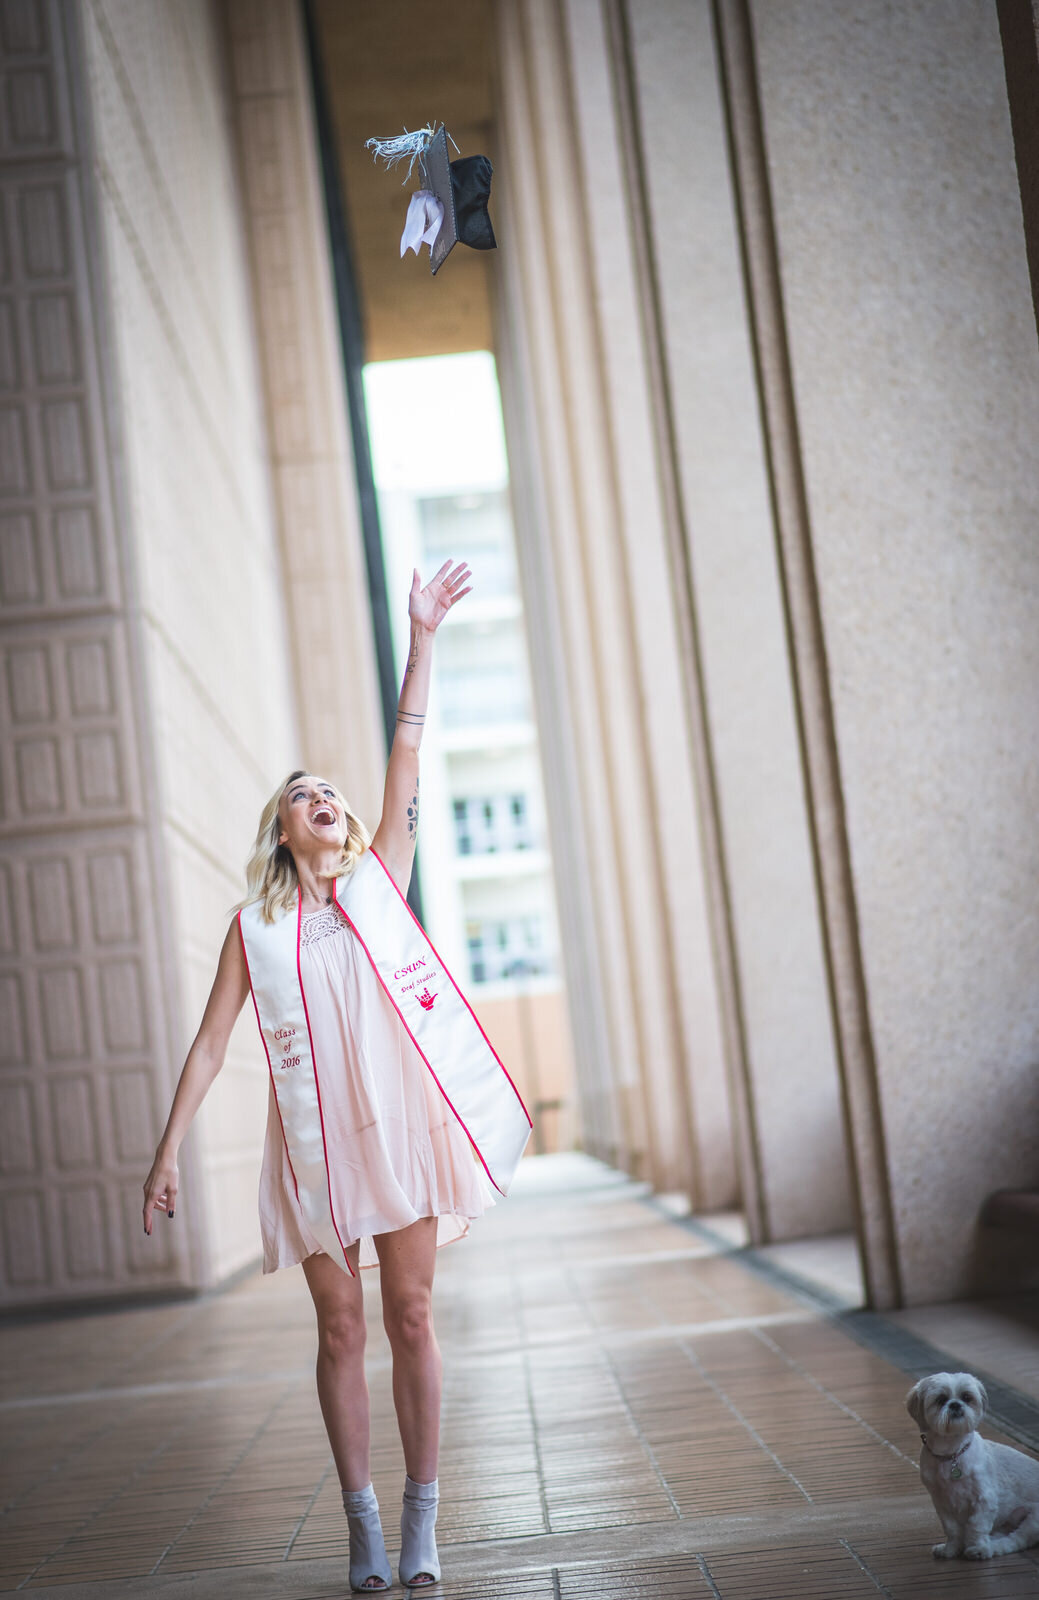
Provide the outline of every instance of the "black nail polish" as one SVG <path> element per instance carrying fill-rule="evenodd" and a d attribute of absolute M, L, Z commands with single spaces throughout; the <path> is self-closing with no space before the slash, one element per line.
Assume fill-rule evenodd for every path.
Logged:
<path fill-rule="evenodd" d="M 169 1219 L 173 1219 L 174 1215 L 174 1210 L 170 1209 L 167 1214 Z"/>

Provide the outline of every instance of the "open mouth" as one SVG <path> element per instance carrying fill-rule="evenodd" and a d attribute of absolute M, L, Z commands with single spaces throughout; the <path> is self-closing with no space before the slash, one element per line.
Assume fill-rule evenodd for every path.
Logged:
<path fill-rule="evenodd" d="M 321 826 L 333 826 L 337 823 L 335 814 L 330 807 L 325 806 L 320 808 L 311 814 L 311 821 L 314 825 Z"/>

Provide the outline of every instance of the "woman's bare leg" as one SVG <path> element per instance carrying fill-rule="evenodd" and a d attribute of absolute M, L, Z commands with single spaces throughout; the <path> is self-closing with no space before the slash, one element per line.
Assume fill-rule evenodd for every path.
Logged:
<path fill-rule="evenodd" d="M 375 1237 L 374 1243 L 379 1257 L 384 1323 L 393 1355 L 393 1396 L 408 1476 L 418 1483 L 430 1483 L 437 1478 L 442 1364 L 433 1326 L 432 1297 L 438 1220 L 426 1217 L 401 1230 Z"/>
<path fill-rule="evenodd" d="M 361 1490 L 370 1483 L 369 1443 L 370 1439 L 369 1400 L 364 1371 L 364 1357 L 366 1334 L 360 1275 L 351 1278 L 325 1254 L 318 1254 L 305 1259 L 303 1266 L 317 1316 L 319 1342 L 316 1373 L 319 1402 L 342 1488 L 347 1491 Z M 345 1254 L 357 1274 L 359 1245 L 353 1244 Z"/>

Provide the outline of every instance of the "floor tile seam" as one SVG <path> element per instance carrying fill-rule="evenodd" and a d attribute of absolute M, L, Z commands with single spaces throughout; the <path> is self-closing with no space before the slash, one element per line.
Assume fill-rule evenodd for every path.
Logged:
<path fill-rule="evenodd" d="M 726 1534 L 721 1548 L 726 1552 L 749 1548 L 757 1547 L 780 1550 L 800 1549 L 823 1538 L 839 1544 L 848 1521 L 847 1508 L 841 1506 L 821 1507 L 816 1503 L 808 1507 L 797 1501 L 781 1519 L 787 1526 L 771 1533 L 755 1533 L 749 1528 Z M 521 1552 L 524 1543 L 549 1542 L 556 1547 L 583 1540 L 633 1543 L 648 1532 L 658 1534 L 663 1527 L 678 1531 L 677 1519 L 646 1519 L 618 1525 L 598 1526 L 594 1524 L 561 1532 L 541 1532 L 449 1541 L 441 1539 L 443 1549 L 467 1558 L 504 1547 L 514 1556 Z M 664 1555 L 706 1553 L 724 1529 L 735 1520 L 751 1520 L 718 1513 L 707 1516 L 684 1518 L 681 1525 L 687 1536 Z M 599 1555 L 567 1554 L 563 1548 L 544 1554 L 544 1565 L 557 1565 L 562 1570 L 594 1565 L 602 1559 Z M 869 1503 L 875 1510 L 885 1506 L 905 1512 L 907 1506 L 903 1495 L 873 1497 Z M 912 1518 L 934 1516 L 929 1501 L 910 1508 Z M 248 1564 L 254 1566 L 280 1566 L 280 1560 Z M 808 1520 L 800 1527 L 801 1515 L 808 1512 Z M 849 1537 L 861 1539 L 864 1535 L 855 1532 Z M 693 1531 L 689 1525 L 699 1523 Z"/>
<path fill-rule="evenodd" d="M 200 1296 L 187 1304 L 183 1310 L 161 1334 L 154 1338 L 150 1337 L 136 1358 L 128 1366 L 126 1371 L 131 1372 L 151 1362 L 156 1352 L 161 1350 L 182 1335 L 184 1329 L 188 1327 L 210 1302 L 208 1298 Z M 214 1295 L 225 1295 L 229 1290 L 222 1288 L 213 1291 Z M 247 1271 L 251 1272 L 255 1266 L 251 1263 Z"/>
<path fill-rule="evenodd" d="M 602 1347 L 611 1377 L 630 1425 L 635 1434 L 661 1485 L 676 1517 L 680 1519 L 682 1514 L 650 1442 L 638 1422 L 625 1392 L 623 1383 L 612 1359 L 608 1348 Z M 570 1277 L 579 1300 L 586 1305 L 580 1285 L 576 1283 L 571 1272 Z"/>
<path fill-rule="evenodd" d="M 638 1251 L 627 1254 L 608 1253 L 600 1259 L 586 1257 L 563 1263 L 590 1272 L 629 1270 L 634 1265 L 650 1268 L 692 1260 L 707 1260 L 716 1252 L 706 1240 L 695 1246 L 661 1251 Z"/>
<path fill-rule="evenodd" d="M 297 1393 L 300 1385 L 299 1381 L 289 1385 L 283 1395 L 244 1444 L 233 1461 L 210 1492 L 183 1526 L 175 1539 L 168 1544 L 156 1562 L 150 1575 L 155 1575 L 165 1560 L 177 1547 L 183 1538 L 198 1521 L 216 1496 L 222 1483 L 226 1483 L 260 1438 L 265 1434 L 273 1419 L 286 1401 Z"/>
<path fill-rule="evenodd" d="M 73 1446 L 66 1454 L 52 1464 L 11 1500 L 5 1504 L 0 1512 L 0 1518 L 16 1510 L 25 1500 L 50 1479 L 61 1473 L 80 1454 L 96 1446 L 117 1429 L 127 1419 L 121 1418 L 102 1424 L 78 1444 Z"/>
<path fill-rule="evenodd" d="M 701 1217 L 680 1217 L 664 1212 L 653 1195 L 649 1195 L 641 1202 L 656 1214 L 665 1216 L 675 1226 L 713 1245 L 719 1260 L 733 1260 L 748 1267 L 756 1275 L 805 1301 L 816 1311 L 844 1312 L 853 1309 L 845 1298 L 826 1290 L 788 1268 L 780 1266 L 750 1246 L 736 1246 Z"/>
<path fill-rule="evenodd" d="M 812 1320 L 815 1314 L 807 1309 L 766 1313 L 758 1317 L 740 1317 L 699 1323 L 665 1324 L 657 1327 L 613 1333 L 595 1328 L 585 1328 L 551 1339 L 527 1336 L 525 1342 L 466 1354 L 466 1361 L 472 1366 L 504 1363 L 517 1357 L 526 1358 L 544 1352 L 564 1351 L 584 1341 L 591 1341 L 597 1349 L 625 1349 L 664 1344 L 685 1339 L 703 1339 L 739 1331 L 753 1332 L 758 1326 L 791 1326 Z M 391 1365 L 390 1360 L 379 1358 L 382 1367 L 389 1372 Z M 377 1364 L 368 1363 L 366 1370 L 374 1373 Z"/>
<path fill-rule="evenodd" d="M 678 1519 L 647 1519 L 618 1525 L 590 1525 L 583 1528 L 482 1538 L 440 1541 L 445 1550 L 474 1554 L 504 1545 L 514 1554 L 524 1542 L 548 1541 L 557 1546 L 587 1537 L 621 1543 L 638 1537 L 640 1529 L 659 1533 L 662 1527 L 678 1531 Z M 788 1525 L 781 1533 L 754 1534 L 750 1528 L 743 1530 L 750 1539 L 758 1538 L 771 1549 L 801 1548 L 805 1541 L 824 1536 L 839 1541 L 848 1522 L 848 1508 L 842 1505 L 825 1506 L 815 1501 L 807 1505 L 799 1501 L 782 1510 L 781 1520 Z M 693 1553 L 711 1545 L 719 1527 L 724 1528 L 735 1520 L 727 1512 L 681 1518 L 683 1537 L 693 1542 L 680 1544 L 680 1552 Z M 904 1495 L 895 1494 L 870 1497 L 866 1504 L 876 1517 L 884 1508 L 918 1516 L 934 1517 L 931 1503 L 922 1496 L 909 1508 Z M 600 1558 L 576 1555 L 569 1558 L 564 1550 L 544 1556 L 546 1565 L 553 1564 L 563 1568 L 587 1564 Z M 851 1533 L 852 1539 L 863 1538 L 862 1533 Z M 691 1532 L 690 1524 L 700 1524 Z M 858 1502 L 861 1515 L 863 1503 Z"/>
<path fill-rule="evenodd" d="M 698 1370 L 703 1378 L 761 1449 L 773 1462 L 779 1471 L 793 1483 L 810 1505 L 815 1503 L 811 1494 L 771 1448 L 759 1432 L 722 1387 L 707 1370 L 693 1348 L 681 1340 L 680 1346 L 693 1366 Z"/>
<path fill-rule="evenodd" d="M 803 1483 L 784 1463 L 731 1397 L 723 1385 L 707 1370 L 706 1366 L 686 1340 L 679 1339 L 675 1342 L 717 1396 L 753 1439 L 773 1462 L 779 1471 L 791 1481 L 809 1503 L 813 1503 L 813 1497 Z M 703 1293 L 716 1304 L 730 1310 L 732 1306 L 708 1286 L 700 1286 Z M 645 1298 L 663 1316 L 663 1310 L 647 1291 Z M 683 1219 L 672 1219 L 679 1222 Z"/>
<path fill-rule="evenodd" d="M 612 1332 L 600 1326 L 577 1330 L 549 1338 L 529 1337 L 524 1347 L 532 1352 L 564 1350 L 577 1344 L 583 1339 L 593 1338 L 601 1348 L 621 1349 L 662 1343 L 679 1338 L 711 1338 L 742 1331 L 753 1331 L 756 1326 L 785 1326 L 810 1321 L 816 1314 L 806 1309 L 766 1313 L 758 1317 L 733 1317 L 693 1323 L 669 1323 L 665 1321 L 657 1327 Z M 505 1358 L 520 1347 L 510 1346 L 478 1354 L 471 1359 L 482 1361 Z"/>
<path fill-rule="evenodd" d="M 326 1466 L 303 1511 L 289 1540 L 282 1557 L 283 1561 L 288 1561 L 293 1547 L 299 1535 L 324 1488 L 335 1465 L 334 1458 L 330 1453 Z"/>
<path fill-rule="evenodd" d="M 917 1462 L 903 1451 L 892 1441 L 888 1439 L 823 1383 L 806 1367 L 774 1341 L 762 1329 L 753 1329 L 752 1335 L 778 1356 L 796 1373 L 813 1387 L 817 1392 L 865 1431 L 870 1437 L 899 1459 L 918 1471 Z"/>
<path fill-rule="evenodd" d="M 739 1320 L 738 1312 L 731 1301 L 708 1283 L 698 1283 L 697 1292 L 714 1305 L 729 1314 L 728 1320 L 735 1321 Z M 643 1295 L 647 1302 L 656 1309 L 662 1320 L 666 1320 L 666 1313 L 649 1291 L 644 1289 Z M 729 1255 L 738 1253 L 727 1249 L 716 1248 L 714 1255 L 716 1259 L 727 1259 Z M 669 1217 L 671 1224 L 681 1228 L 688 1219 Z M 812 1318 L 818 1315 L 817 1307 L 810 1304 L 806 1308 L 807 1315 Z M 708 1230 L 703 1230 L 717 1246 L 718 1236 Z M 764 1313 L 756 1320 L 760 1322 L 764 1317 L 785 1315 L 782 1313 Z M 648 1203 L 652 1206 L 652 1196 Z"/>
<path fill-rule="evenodd" d="M 533 1384 L 528 1354 L 524 1345 L 522 1356 L 526 1404 L 536 1467 L 539 1497 L 544 1528 L 550 1531 L 551 1525 L 540 1436 L 534 1399 Z M 525 1333 L 526 1329 L 525 1312 L 517 1273 L 512 1268 L 512 1252 L 508 1251 L 506 1257 L 510 1269 L 509 1278 L 513 1315 L 519 1328 Z"/>
<path fill-rule="evenodd" d="M 717 1586 L 713 1575 L 710 1570 L 705 1553 L 697 1553 L 696 1558 L 697 1565 L 707 1585 L 713 1600 L 724 1600 Z"/>
<path fill-rule="evenodd" d="M 873 1584 L 879 1593 L 885 1596 L 887 1600 L 895 1600 L 891 1589 L 885 1585 L 866 1560 L 848 1539 L 842 1537 L 838 1541 L 846 1550 L 865 1575 Z"/>
<path fill-rule="evenodd" d="M 603 1554 L 578 1555 L 568 1559 L 564 1553 L 546 1552 L 542 1559 L 514 1575 L 535 1578 L 557 1570 L 560 1574 L 588 1572 L 603 1568 Z M 828 1547 L 831 1535 L 834 1543 L 841 1543 L 838 1524 L 832 1529 L 819 1527 L 814 1540 L 812 1528 L 792 1529 L 760 1546 L 771 1553 Z M 660 1527 L 679 1528 L 673 1521 L 665 1524 L 657 1523 L 628 1524 L 618 1529 L 580 1530 L 559 1534 L 525 1536 L 532 1539 L 549 1539 L 557 1543 L 593 1535 L 611 1542 L 629 1543 L 641 1537 L 639 1529 L 652 1530 L 659 1534 Z M 744 1553 L 731 1535 L 718 1547 L 702 1549 L 701 1544 L 714 1545 L 709 1530 L 700 1528 L 692 1545 L 678 1545 L 667 1550 L 658 1559 L 663 1562 L 695 1558 L 699 1555 L 728 1556 Z M 455 1552 L 466 1563 L 478 1559 L 482 1550 L 491 1551 L 506 1543 L 511 1556 L 519 1540 L 481 1540 L 445 1547 Z M 299 1583 L 321 1582 L 321 1570 L 340 1558 L 320 1555 L 299 1561 Z M 284 1569 L 278 1560 L 258 1563 L 233 1563 L 218 1569 L 203 1569 L 203 1574 L 262 1569 L 274 1574 Z M 90 1600 L 109 1600 L 115 1592 L 109 1579 L 85 1579 L 79 1587 L 92 1589 Z M 643 1564 L 635 1548 L 630 1555 L 625 1551 L 606 1553 L 612 1567 L 637 1569 Z M 59 1584 L 47 1587 L 57 1597 L 74 1592 L 73 1586 Z M 168 1574 L 169 1586 L 182 1585 L 185 1572 Z M 904 1507 L 903 1497 L 886 1497 L 892 1506 Z M 140 1574 L 131 1574 L 117 1582 L 124 1583 L 139 1580 Z M 19 1589 L 2 1589 L 0 1595 L 15 1595 Z M 151 1592 L 160 1593 L 165 1585 L 161 1579 Z M 133 1591 L 132 1600 L 139 1600 L 140 1590 Z M 307 1567 L 315 1567 L 314 1576 L 308 1576 Z M 819 1536 L 826 1540 L 826 1545 L 817 1545 Z M 680 1526 L 688 1531 L 688 1520 Z M 118 1590 L 130 1597 L 130 1590 Z M 716 1523 L 731 1519 L 715 1518 Z"/>
<path fill-rule="evenodd" d="M 961 1358 L 891 1321 L 882 1313 L 850 1305 L 846 1299 L 829 1292 L 790 1269 L 762 1256 L 754 1247 L 735 1247 L 701 1219 L 669 1217 L 670 1221 L 717 1245 L 719 1257 L 734 1260 L 756 1275 L 795 1296 L 846 1335 L 853 1342 L 914 1379 L 939 1370 L 960 1370 Z M 970 1369 L 986 1386 L 990 1403 L 985 1419 L 1039 1455 L 1039 1401 L 983 1367 Z M 650 1195 L 642 1202 L 658 1214 L 666 1215 Z"/>
<path fill-rule="evenodd" d="M 0 1414 L 34 1410 L 58 1409 L 64 1406 L 97 1403 L 127 1402 L 152 1399 L 174 1398 L 179 1395 L 235 1388 L 277 1386 L 310 1374 L 313 1365 L 253 1375 L 231 1374 L 221 1377 L 115 1388 L 104 1388 L 26 1397 L 0 1401 Z M 391 1362 L 386 1356 L 384 1364 L 388 1370 Z"/>
<path fill-rule="evenodd" d="M 49 1562 L 59 1557 L 73 1540 L 83 1535 L 87 1529 L 101 1517 L 110 1505 L 115 1503 L 131 1484 L 136 1482 L 185 1430 L 193 1425 L 197 1414 L 193 1413 L 183 1420 L 179 1428 L 175 1429 L 172 1435 L 161 1444 L 126 1478 L 87 1516 L 81 1520 L 74 1530 L 53 1549 L 48 1551 L 18 1588 L 23 1590 Z M 107 1432 L 113 1431 L 117 1424 Z"/>

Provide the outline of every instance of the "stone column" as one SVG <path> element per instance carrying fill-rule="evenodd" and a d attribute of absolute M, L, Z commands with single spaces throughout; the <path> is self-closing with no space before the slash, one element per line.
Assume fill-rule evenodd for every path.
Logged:
<path fill-rule="evenodd" d="M 563 658 L 555 664 L 559 677 L 544 687 L 546 705 L 572 729 L 580 808 L 587 832 L 590 893 L 581 938 L 599 943 L 597 965 L 606 987 L 588 997 L 606 1018 L 615 1063 L 613 1080 L 598 1066 L 600 1089 L 622 1111 L 629 1151 L 645 1137 L 646 1173 L 659 1186 L 687 1190 L 699 1206 L 722 1205 L 733 1197 L 734 1177 L 715 967 L 705 899 L 688 722 L 669 586 L 671 579 L 630 268 L 618 232 L 624 217 L 597 215 L 591 170 L 607 196 L 618 159 L 610 117 L 607 56 L 598 9 L 532 1 L 500 6 L 503 156 L 508 175 L 510 238 L 517 254 L 503 315 L 521 326 L 537 449 L 524 464 L 541 475 L 545 519 L 540 532 L 552 580 L 525 590 L 528 613 L 535 617 L 559 596 Z M 600 261 L 592 243 L 598 227 L 610 241 Z M 593 127 L 598 141 L 594 164 L 588 150 Z M 583 1035 L 580 1003 L 576 1003 L 575 1034 Z M 568 852 L 555 841 L 564 875 Z"/>
<path fill-rule="evenodd" d="M 281 0 L 219 7 L 176 0 L 86 0 L 77 4 L 0 4 L 4 117 L 0 123 L 0 588 L 6 654 L 0 748 L 7 857 L 0 875 L 0 986 L 7 1066 L 0 1087 L 0 1226 L 5 1296 L 20 1303 L 215 1282 L 257 1257 L 256 1183 L 267 1102 L 266 1069 L 251 1017 L 244 1016 L 184 1151 L 178 1219 L 143 1238 L 140 1190 L 184 1054 L 198 1025 L 262 803 L 293 763 L 319 767 L 344 784 L 363 815 L 377 815 L 384 755 L 304 50 L 297 7 Z M 241 131 L 243 198 L 232 130 Z"/>
<path fill-rule="evenodd" d="M 386 754 L 360 518 L 345 400 L 339 329 L 331 278 L 330 255 L 300 6 L 293 0 L 224 0 L 243 210 L 249 250 L 291 648 L 299 692 L 301 761 L 337 782 L 372 829 L 379 819 Z"/>
<path fill-rule="evenodd" d="M 748 278 L 765 374 L 765 419 L 813 808 L 814 831 L 870 1281 L 876 1304 L 952 1297 L 983 1281 L 975 1224 L 984 1194 L 1001 1184 L 1034 1182 L 1039 1143 L 1036 881 L 1039 877 L 1039 556 L 1035 441 L 1039 427 L 1039 364 L 996 9 L 932 0 L 896 7 L 815 0 L 743 6 L 725 1 L 718 9 L 740 124 L 734 142 L 752 265 Z"/>
<path fill-rule="evenodd" d="M 732 1190 L 734 1173 L 727 1067 L 741 1055 L 740 1022 L 729 1007 L 731 963 L 722 877 L 715 869 L 718 852 L 711 757 L 702 715 L 695 632 L 686 603 L 675 480 L 662 407 L 659 336 L 644 296 L 646 266 L 639 249 L 644 230 L 631 162 L 630 101 L 618 76 L 620 41 L 600 0 L 568 0 L 564 10 L 589 253 L 589 266 L 603 379 L 604 414 L 617 532 L 645 751 L 648 815 L 657 867 L 654 886 L 675 996 L 678 1081 L 671 1097 L 689 1119 L 696 1174 L 693 1193 L 697 1204 L 708 1209 Z"/>
<path fill-rule="evenodd" d="M 263 535 L 263 473 L 243 454 L 231 470 L 227 452 L 248 433 L 248 360 L 234 336 L 235 260 L 220 253 L 227 217 L 220 159 L 220 92 L 209 30 L 179 8 L 40 3 L 0 5 L 4 118 L 0 128 L 0 581 L 5 656 L 0 751 L 6 860 L 0 878 L 4 1073 L 0 1091 L 0 1199 L 5 1299 L 14 1303 L 74 1300 L 202 1282 L 256 1251 L 254 1219 L 246 1242 L 238 1221 L 254 1208 L 256 1149 L 245 1157 L 226 1127 L 216 1153 L 200 1139 L 184 1150 L 181 1216 L 144 1239 L 140 1190 L 237 887 L 250 824 L 233 820 L 241 807 L 251 812 L 267 781 L 234 692 L 260 665 L 247 659 L 248 641 L 264 602 L 262 575 L 248 587 L 234 556 Z M 235 1051 L 212 1116 L 231 1111 L 249 1060 Z M 222 1240 L 211 1250 L 207 1220 L 214 1193 L 224 1202 Z M 284 682 L 264 709 L 273 742 L 284 719 Z M 202 271 L 205 240 L 221 268 Z M 155 111 L 169 113 L 163 146 Z M 254 1084 L 243 1084 L 238 1123 Z"/>
<path fill-rule="evenodd" d="M 600 736 L 599 702 L 579 554 L 575 547 L 576 510 L 565 428 L 566 401 L 556 360 L 554 306 L 540 155 L 528 69 L 523 7 L 511 1 L 498 7 L 501 97 L 495 203 L 504 235 L 516 244 L 504 261 L 498 349 L 517 538 L 517 555 L 531 640 L 532 683 L 538 706 L 565 967 L 570 995 L 585 1141 L 592 1153 L 635 1171 L 647 1166 L 645 1111 L 637 1066 L 631 995 L 625 971 L 625 935 L 616 892 L 611 894 L 607 876 L 617 857 L 609 783 Z M 562 144 L 563 159 L 573 161 L 570 145 Z"/>
<path fill-rule="evenodd" d="M 730 952 L 726 968 L 730 1046 L 741 1111 L 742 1189 L 752 1239 L 773 1240 L 838 1230 L 851 1222 L 839 1089 L 781 589 L 725 138 L 725 119 L 709 5 L 653 0 L 646 4 L 610 4 L 613 75 L 626 149 L 628 225 L 639 266 L 637 281 L 647 353 L 658 377 L 646 410 L 654 417 L 667 516 L 672 525 L 673 593 L 686 616 L 683 648 L 672 644 L 676 666 L 681 660 L 702 752 L 698 762 L 701 813 L 711 818 L 710 854 L 718 942 Z M 603 167 L 599 117 L 588 124 L 588 171 Z M 621 186 L 607 180 L 594 185 L 595 203 L 604 208 Z"/>
<path fill-rule="evenodd" d="M 111 403 L 105 438 L 114 468 L 123 539 L 120 574 L 135 645 L 135 686 L 148 761 L 139 806 L 157 872 L 150 899 L 134 908 L 164 939 L 159 979 L 173 1011 L 169 1058 L 155 1084 L 150 1144 L 160 1132 L 177 1072 L 200 1020 L 262 805 L 296 755 L 295 711 L 245 247 L 237 196 L 222 42 L 212 6 L 154 0 L 88 0 L 60 11 L 82 31 L 82 83 L 92 130 L 92 194 L 98 225 L 97 287 L 107 336 L 103 356 Z M 243 1012 L 223 1066 L 184 1148 L 183 1190 L 174 1225 L 160 1219 L 150 1249 L 163 1250 L 168 1236 L 193 1227 L 200 1238 L 191 1281 L 215 1282 L 257 1257 L 256 1184 L 266 1111 L 266 1071 L 253 1020 Z M 138 1187 L 149 1163 L 141 1156 Z"/>

